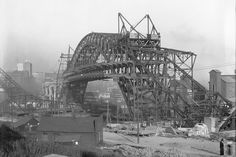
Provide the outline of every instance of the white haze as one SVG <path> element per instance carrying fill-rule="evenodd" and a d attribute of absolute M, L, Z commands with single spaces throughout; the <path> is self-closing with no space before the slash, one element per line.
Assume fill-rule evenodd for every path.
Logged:
<path fill-rule="evenodd" d="M 120 12 L 129 20 L 134 24 L 146 14 L 149 14 L 161 34 L 161 38 L 162 46 L 176 49 L 192 51 L 197 54 L 197 58 L 195 66 L 195 78 L 207 86 L 209 67 L 219 69 L 225 74 L 233 74 L 235 67 L 235 0 L 132 0 L 50 0 L 0 0 L 0 16 L 1 20 L 0 29 L 0 49 L 1 65 L 6 70 L 15 70 L 17 62 L 21 62 L 27 59 L 33 62 L 33 71 L 56 71 L 58 67 L 58 60 L 61 53 L 66 53 L 69 44 L 74 48 L 85 35 L 91 32 L 117 32 L 117 13 Z"/>

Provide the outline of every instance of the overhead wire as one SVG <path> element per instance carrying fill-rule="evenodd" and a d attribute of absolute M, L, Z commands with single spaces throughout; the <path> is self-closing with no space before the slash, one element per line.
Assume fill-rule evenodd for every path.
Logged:
<path fill-rule="evenodd" d="M 201 67 L 193 70 L 196 71 L 206 70 L 209 69 L 218 68 L 230 66 L 235 66 L 235 64 L 225 64 L 221 65 L 216 65 Z"/>

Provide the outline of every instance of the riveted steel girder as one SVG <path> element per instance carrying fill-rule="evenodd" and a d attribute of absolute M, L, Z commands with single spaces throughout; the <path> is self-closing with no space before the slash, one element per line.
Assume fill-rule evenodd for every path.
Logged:
<path fill-rule="evenodd" d="M 28 92 L 21 87 L 17 82 L 2 69 L 0 67 L 0 87 L 4 89 L 7 94 L 8 97 L 6 102 L 7 104 L 8 105 L 12 103 L 16 104 L 20 110 L 21 110 L 26 113 L 30 112 L 32 111 L 27 108 L 27 103 L 32 102 L 30 103 L 34 103 L 37 107 L 40 107 L 45 104 L 51 104 L 51 101 L 49 100 L 45 100 Z M 22 107 L 23 104 L 26 107 Z"/>
<path fill-rule="evenodd" d="M 193 106 L 198 106 L 197 100 L 205 100 L 207 90 L 193 78 L 193 68 L 196 57 L 195 53 L 183 51 L 159 47 L 159 45 L 149 39 L 138 39 L 130 38 L 128 34 L 124 35 L 120 34 L 100 33 L 90 33 L 83 38 L 78 45 L 72 58 L 66 70 L 63 75 L 65 84 L 72 85 L 70 84 L 85 82 L 102 79 L 111 78 L 117 78 L 119 86 L 121 90 L 129 110 L 131 116 L 135 119 L 135 113 L 138 112 L 144 115 L 148 107 L 149 108 L 155 108 L 159 110 L 160 115 L 168 117 L 180 117 L 184 119 L 191 119 L 190 110 Z M 81 88 L 77 93 L 80 100 L 81 101 L 85 90 L 84 88 L 78 87 Z"/>
<path fill-rule="evenodd" d="M 131 115 L 133 115 L 134 100 L 137 102 L 141 92 L 143 99 L 149 98 L 151 102 L 159 102 L 160 106 L 166 99 L 172 95 L 169 89 L 170 87 L 170 82 L 177 78 L 176 71 L 183 73 L 183 71 L 189 71 L 191 72 L 193 65 L 191 65 L 184 70 L 178 67 L 185 66 L 186 61 L 191 57 L 195 59 L 196 55 L 191 52 L 186 52 L 158 47 L 150 41 L 146 39 L 136 40 L 130 39 L 126 36 L 123 36 L 119 34 L 97 33 L 90 33 L 81 40 L 77 47 L 70 63 L 64 74 L 64 82 L 68 84 L 75 82 L 96 80 L 108 78 L 119 78 L 118 83 L 125 99 Z M 141 84 L 137 83 L 141 81 Z M 169 93 L 169 96 L 165 95 Z"/>

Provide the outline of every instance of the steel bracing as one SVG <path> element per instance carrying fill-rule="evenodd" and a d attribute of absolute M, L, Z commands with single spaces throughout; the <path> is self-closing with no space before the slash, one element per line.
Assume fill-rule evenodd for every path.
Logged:
<path fill-rule="evenodd" d="M 83 38 L 79 43 L 63 75 L 64 81 L 64 94 L 67 102 L 73 102 L 83 104 L 85 91 L 89 81 L 111 78 L 116 78 L 125 100 L 130 114 L 133 119 L 144 118 L 151 115 L 160 118 L 166 119 L 171 118 L 192 119 L 193 109 L 197 108 L 206 101 L 207 91 L 204 87 L 193 78 L 193 69 L 196 58 L 196 54 L 189 51 L 183 51 L 161 47 L 161 37 L 148 14 L 135 25 L 131 25 L 125 17 L 119 13 L 118 16 L 118 33 L 90 33 Z M 145 25 L 146 32 L 142 34 L 139 30 L 140 25 Z"/>
<path fill-rule="evenodd" d="M 10 76 L 2 69 L 0 67 L 0 87 L 4 89 L 7 95 L 7 99 L 1 103 L 3 109 L 4 108 L 8 108 L 8 109 L 13 106 L 15 106 L 14 109 L 16 111 L 11 111 L 7 110 L 6 112 L 11 112 L 20 111 L 24 113 L 29 113 L 38 112 L 36 111 L 40 108 L 42 108 L 46 105 L 47 107 L 52 102 L 48 100 L 45 100 L 28 92 L 24 89 Z M 32 106 L 33 102 L 36 107 L 32 108 Z M 31 104 L 30 106 L 28 105 Z M 4 112 L 6 111 L 1 111 Z"/>
<path fill-rule="evenodd" d="M 68 52 L 69 53 L 63 54 L 65 53 L 61 53 L 59 64 L 58 73 L 57 71 L 56 87 L 56 97 L 57 109 L 59 109 L 61 104 L 62 104 L 64 103 L 59 100 L 62 100 L 63 95 L 62 93 L 63 79 L 62 75 L 65 70 L 66 70 L 67 66 L 67 65 L 72 57 L 72 54 L 69 52 L 73 51 L 74 53 L 74 51 L 69 45 Z"/>

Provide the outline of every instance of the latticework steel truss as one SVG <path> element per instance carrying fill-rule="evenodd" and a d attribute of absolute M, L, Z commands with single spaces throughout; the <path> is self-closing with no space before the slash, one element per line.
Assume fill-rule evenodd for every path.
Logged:
<path fill-rule="evenodd" d="M 64 92 L 67 102 L 73 102 L 83 104 L 85 91 L 89 81 L 111 78 L 116 78 L 125 100 L 130 114 L 133 119 L 142 118 L 144 119 L 149 116 L 153 116 L 164 119 L 174 118 L 187 119 L 192 119 L 193 110 L 199 106 L 199 102 L 205 102 L 206 98 L 207 90 L 193 78 L 193 68 L 196 58 L 196 54 L 189 52 L 160 47 L 160 34 L 156 29 L 148 14 L 133 27 L 120 13 L 118 19 L 118 33 L 91 33 L 87 35 L 80 41 L 70 62 L 64 74 Z M 141 33 L 136 29 L 145 21 L 147 30 L 146 34 Z M 130 25 L 130 31 L 126 28 Z"/>
<path fill-rule="evenodd" d="M 73 51 L 74 53 L 74 51 L 69 45 L 68 52 L 68 53 L 64 54 L 66 53 L 61 53 L 61 54 L 59 62 L 59 66 L 57 74 L 56 87 L 56 106 L 55 104 L 56 109 L 59 109 L 63 104 L 63 102 L 61 102 L 63 94 L 62 93 L 63 79 L 62 75 L 63 73 L 66 69 L 68 64 L 72 57 L 72 54 L 69 52 Z"/>
<path fill-rule="evenodd" d="M 18 107 L 14 109 L 16 109 L 24 113 L 30 113 L 37 112 L 37 109 L 40 108 L 46 104 L 47 104 L 46 106 L 51 103 L 49 100 L 44 100 L 30 93 L 25 90 L 10 76 L 2 69 L 0 67 L 0 88 L 3 88 L 5 91 L 7 95 L 7 99 L 0 104 L 4 108 L 9 108 L 10 105 L 15 105 Z M 36 107 L 34 108 L 31 107 L 33 106 L 29 106 L 26 104 L 31 104 L 31 105 L 34 103 Z M 7 111 L 5 112 L 10 112 L 8 111 Z"/>

